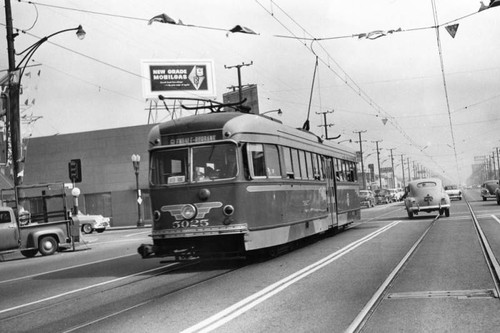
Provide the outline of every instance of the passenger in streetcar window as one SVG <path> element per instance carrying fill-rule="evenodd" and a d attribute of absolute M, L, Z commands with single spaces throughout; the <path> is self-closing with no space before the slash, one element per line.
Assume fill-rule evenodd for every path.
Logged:
<path fill-rule="evenodd" d="M 237 165 L 236 156 L 234 151 L 230 151 L 227 155 L 226 158 L 226 162 L 224 166 L 223 170 L 221 170 L 221 178 L 231 178 L 236 176 L 237 172 Z"/>

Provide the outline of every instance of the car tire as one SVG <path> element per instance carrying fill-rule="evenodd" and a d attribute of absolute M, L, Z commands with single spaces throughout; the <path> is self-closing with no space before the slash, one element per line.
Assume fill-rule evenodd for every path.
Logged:
<path fill-rule="evenodd" d="M 96 232 L 98 233 L 102 233 L 106 230 L 104 229 L 96 229 Z"/>
<path fill-rule="evenodd" d="M 414 215 L 413 212 L 408 210 L 407 212 L 408 214 L 409 219 L 412 219 Z"/>
<path fill-rule="evenodd" d="M 447 209 L 445 209 L 445 216 L 448 217 L 450 216 L 450 212 L 449 208 Z"/>
<path fill-rule="evenodd" d="M 81 228 L 82 232 L 84 232 L 86 234 L 91 234 L 93 231 L 93 229 L 91 225 L 89 224 L 83 224 Z"/>
<path fill-rule="evenodd" d="M 43 256 L 46 256 L 54 254 L 57 250 L 58 248 L 58 244 L 56 240 L 53 236 L 44 236 L 46 237 L 42 237 L 39 241 L 39 247 L 38 249 Z"/>
<path fill-rule="evenodd" d="M 484 202 L 485 201 L 488 199 L 485 197 L 482 198 Z"/>
<path fill-rule="evenodd" d="M 500 205 L 500 196 L 497 195 L 497 196 L 496 200 L 498 205 Z"/>

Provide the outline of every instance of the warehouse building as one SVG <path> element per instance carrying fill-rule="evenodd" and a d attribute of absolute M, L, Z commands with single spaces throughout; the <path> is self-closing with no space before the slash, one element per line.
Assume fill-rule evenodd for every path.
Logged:
<path fill-rule="evenodd" d="M 130 127 L 110 129 L 33 138 L 26 142 L 24 177 L 23 184 L 51 183 L 56 182 L 71 183 L 68 171 L 68 163 L 74 159 L 81 159 L 82 181 L 76 185 L 81 191 L 78 203 L 79 209 L 85 214 L 100 214 L 111 218 L 111 226 L 115 227 L 136 225 L 139 219 L 139 213 L 146 224 L 152 223 L 150 201 L 148 190 L 148 146 L 147 139 L 149 131 L 155 125 L 141 125 Z M 136 177 L 131 158 L 134 153 L 141 156 L 139 175 L 139 187 L 141 191 L 142 203 L 138 206 L 136 184 Z M 69 196 L 68 204 L 72 202 Z"/>

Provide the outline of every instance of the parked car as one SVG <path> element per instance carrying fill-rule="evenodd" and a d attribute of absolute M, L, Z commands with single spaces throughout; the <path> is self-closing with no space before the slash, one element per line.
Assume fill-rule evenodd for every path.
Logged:
<path fill-rule="evenodd" d="M 438 211 L 440 215 L 445 214 L 446 218 L 450 216 L 450 198 L 443 188 L 441 180 L 436 178 L 429 178 L 427 179 L 420 179 L 409 183 L 406 190 L 407 194 L 405 201 L 405 205 L 409 219 L 412 219 L 414 215 L 418 215 L 421 212 L 429 213 L 434 211 Z"/>
<path fill-rule="evenodd" d="M 375 200 L 376 204 L 386 204 L 392 202 L 392 197 L 390 192 L 386 189 L 378 189 L 374 191 L 375 195 Z"/>
<path fill-rule="evenodd" d="M 370 190 L 360 190 L 359 193 L 360 203 L 362 206 L 373 207 L 375 206 L 375 198 L 374 193 Z"/>
<path fill-rule="evenodd" d="M 485 201 L 489 198 L 496 198 L 495 190 L 498 188 L 499 182 L 498 180 L 486 180 L 481 186 L 481 194 L 483 201 Z"/>
<path fill-rule="evenodd" d="M 451 200 L 455 199 L 462 200 L 462 193 L 460 189 L 459 189 L 457 185 L 448 185 L 444 187 L 445 192 L 447 193 Z"/>
<path fill-rule="evenodd" d="M 495 189 L 495 193 L 497 204 L 500 205 L 500 187 L 498 187 Z"/>
<path fill-rule="evenodd" d="M 86 234 L 91 234 L 94 230 L 100 233 L 104 232 L 106 228 L 110 226 L 110 217 L 104 217 L 101 215 L 93 215 L 83 214 L 80 210 L 77 215 L 80 225 L 81 231 Z"/>

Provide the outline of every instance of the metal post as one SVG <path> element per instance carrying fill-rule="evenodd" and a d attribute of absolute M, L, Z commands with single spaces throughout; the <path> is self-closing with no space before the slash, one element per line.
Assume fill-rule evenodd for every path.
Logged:
<path fill-rule="evenodd" d="M 142 216 L 141 210 L 141 206 L 142 200 L 139 185 L 139 177 L 140 159 L 140 155 L 133 154 L 131 158 L 132 158 L 133 166 L 135 174 L 136 180 L 136 190 L 137 208 L 138 216 L 137 223 L 137 227 L 142 227 L 144 226 L 144 222 Z"/>
<path fill-rule="evenodd" d="M 498 178 L 500 178 L 500 164 L 499 153 L 499 149 L 500 148 L 496 147 L 497 158 L 498 172 Z"/>
<path fill-rule="evenodd" d="M 410 160 L 408 156 L 407 161 L 407 166 L 409 182 L 413 179 L 411 177 L 410 166 Z"/>
<path fill-rule="evenodd" d="M 378 168 L 379 180 L 379 186 L 381 190 L 382 188 L 382 182 L 380 166 L 379 148 L 379 147 L 378 143 L 381 141 L 375 141 L 376 145 L 377 155 Z"/>

